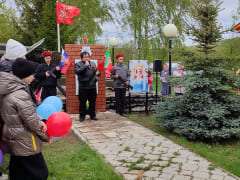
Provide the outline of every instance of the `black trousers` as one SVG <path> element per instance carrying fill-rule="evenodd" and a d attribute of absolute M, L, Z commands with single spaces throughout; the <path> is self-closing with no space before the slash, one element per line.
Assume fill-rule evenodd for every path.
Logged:
<path fill-rule="evenodd" d="M 48 174 L 48 169 L 44 159 L 41 152 L 38 154 L 30 156 L 17 156 L 11 155 L 10 160 L 9 168 L 9 172 L 10 180 L 47 180 Z"/>
<path fill-rule="evenodd" d="M 83 115 L 84 115 L 88 114 L 86 107 L 86 103 L 88 99 L 89 102 L 89 115 L 92 117 L 96 116 L 95 112 L 96 96 L 96 88 L 91 88 L 93 89 L 79 89 L 79 102 L 80 100 L 79 112 L 80 116 Z"/>
<path fill-rule="evenodd" d="M 126 92 L 126 88 L 115 88 L 115 92 L 116 106 L 116 113 L 120 114 L 122 115 L 124 111 L 125 106 Z"/>
<path fill-rule="evenodd" d="M 42 101 L 46 98 L 50 96 L 56 96 L 57 94 L 57 92 L 56 87 L 44 87 L 42 88 L 41 99 Z"/>

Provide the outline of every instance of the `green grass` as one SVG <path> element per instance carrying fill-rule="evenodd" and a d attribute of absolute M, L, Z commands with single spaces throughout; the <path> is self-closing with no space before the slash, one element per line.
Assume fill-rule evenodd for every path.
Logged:
<path fill-rule="evenodd" d="M 122 178 L 115 173 L 109 165 L 104 162 L 96 152 L 89 148 L 89 146 L 83 143 L 76 137 L 70 132 L 66 137 L 62 137 L 55 141 L 51 144 L 45 144 L 43 150 L 43 154 L 49 170 L 49 176 L 48 180 L 122 180 Z M 4 163 L 5 173 L 7 172 L 7 165 L 9 161 L 9 156 Z"/>
<path fill-rule="evenodd" d="M 158 125 L 154 122 L 155 118 L 155 114 L 149 114 L 151 115 L 147 116 L 143 113 L 141 114 L 130 114 L 128 117 L 129 119 L 146 127 L 170 139 L 174 142 L 185 147 L 191 151 L 195 152 L 196 153 L 210 161 L 212 163 L 212 167 L 218 166 L 234 174 L 239 177 L 240 177 L 240 140 L 237 141 L 219 144 L 209 144 L 201 142 L 194 142 L 190 141 L 183 137 L 180 137 L 167 131 L 167 130 L 162 127 Z"/>

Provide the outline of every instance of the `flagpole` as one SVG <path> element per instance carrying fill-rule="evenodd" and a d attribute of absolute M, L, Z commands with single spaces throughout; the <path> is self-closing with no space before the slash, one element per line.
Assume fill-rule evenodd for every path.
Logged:
<path fill-rule="evenodd" d="M 60 52 L 60 26 L 57 22 L 57 30 L 58 44 L 58 52 Z M 56 6 L 57 6 L 58 1 L 56 1 Z M 57 8 L 58 7 L 56 7 L 56 8 Z"/>
<path fill-rule="evenodd" d="M 60 26 L 61 25 L 57 24 L 57 29 L 58 43 L 58 52 L 60 52 Z"/>

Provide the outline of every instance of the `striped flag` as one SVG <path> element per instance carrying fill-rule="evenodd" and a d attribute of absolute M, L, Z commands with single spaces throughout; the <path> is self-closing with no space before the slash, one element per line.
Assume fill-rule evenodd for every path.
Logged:
<path fill-rule="evenodd" d="M 70 60 L 67 55 L 65 51 L 64 50 L 63 48 L 62 51 L 62 55 L 61 59 L 60 66 L 61 73 L 66 74 L 69 67 L 71 63 Z"/>
<path fill-rule="evenodd" d="M 111 57 L 109 51 L 109 49 L 108 49 L 105 54 L 104 58 L 103 59 L 104 67 L 106 70 L 106 77 L 110 78 L 111 76 L 111 72 L 113 68 L 112 62 L 111 61 Z"/>

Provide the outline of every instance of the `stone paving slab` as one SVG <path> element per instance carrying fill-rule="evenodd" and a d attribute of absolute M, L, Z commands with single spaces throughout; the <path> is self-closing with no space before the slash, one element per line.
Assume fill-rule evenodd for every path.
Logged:
<path fill-rule="evenodd" d="M 181 146 L 174 143 L 168 139 L 151 131 L 140 125 L 128 120 L 126 118 L 110 112 L 98 113 L 97 116 L 100 120 L 96 121 L 92 121 L 88 119 L 82 123 L 79 122 L 78 115 L 72 115 L 73 121 L 73 129 L 82 138 L 86 140 L 88 144 L 104 157 L 106 162 L 110 163 L 114 167 L 115 171 L 122 175 L 127 180 L 205 180 L 239 180 L 239 178 L 222 169 L 213 167 L 210 162 Z"/>
<path fill-rule="evenodd" d="M 126 118 L 114 113 L 108 112 L 105 113 L 98 113 L 97 115 L 98 121 L 93 121 L 88 118 L 90 117 L 87 117 L 85 121 L 80 123 L 79 120 L 79 115 L 71 115 L 73 120 L 73 126 L 90 144 L 95 143 L 106 142 L 116 140 L 135 138 L 145 136 L 153 136 L 157 134 L 148 129 L 144 127 L 126 119 Z"/>

